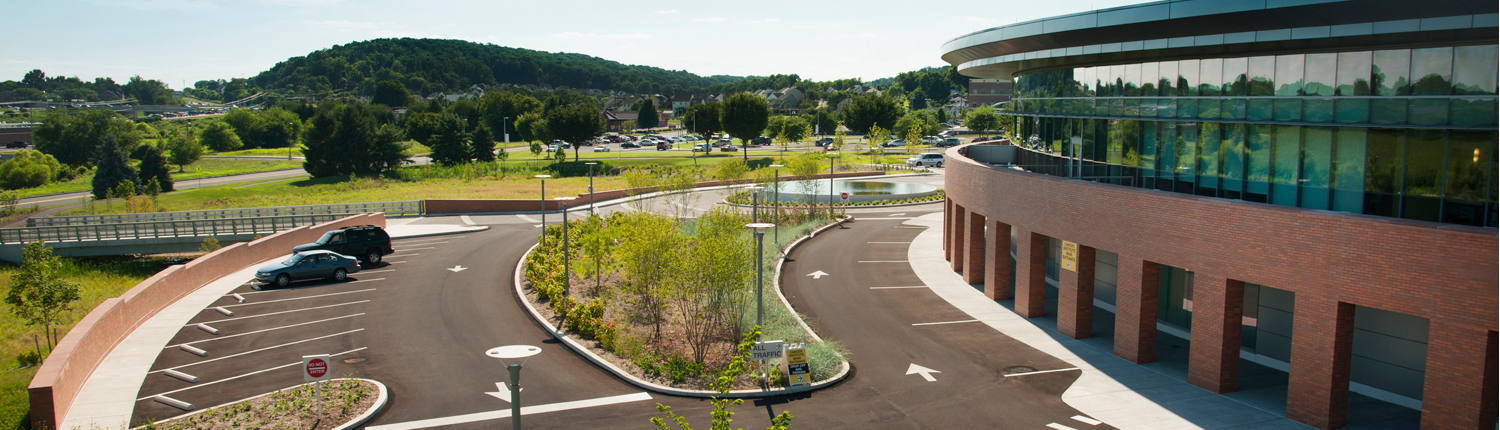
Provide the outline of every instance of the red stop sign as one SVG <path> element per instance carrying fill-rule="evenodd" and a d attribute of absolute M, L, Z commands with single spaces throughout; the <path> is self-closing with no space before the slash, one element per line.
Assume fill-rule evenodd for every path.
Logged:
<path fill-rule="evenodd" d="M 305 369 L 308 376 L 315 378 L 321 378 L 327 373 L 328 367 L 326 361 L 319 359 L 312 359 L 307 364 Z"/>
<path fill-rule="evenodd" d="M 842 198 L 843 200 L 847 200 L 848 198 L 848 193 L 841 193 Z"/>

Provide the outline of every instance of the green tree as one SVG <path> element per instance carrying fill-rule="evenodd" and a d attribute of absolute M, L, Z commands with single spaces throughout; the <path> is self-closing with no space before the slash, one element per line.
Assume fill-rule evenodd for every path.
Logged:
<path fill-rule="evenodd" d="M 155 105 L 176 104 L 173 95 L 173 91 L 168 88 L 164 82 L 157 80 L 145 80 L 138 75 L 130 78 L 127 84 L 122 86 L 123 92 L 129 97 L 135 98 L 140 105 Z"/>
<path fill-rule="evenodd" d="M 720 121 L 720 114 L 721 104 L 715 100 L 690 106 L 682 118 L 682 123 L 684 127 L 694 133 L 706 136 L 714 136 L 723 131 Z"/>
<path fill-rule="evenodd" d="M 502 132 L 496 135 L 498 141 L 506 141 L 505 134 L 509 133 L 513 137 L 508 140 L 527 140 L 519 132 L 517 122 L 521 116 L 530 113 L 541 113 L 543 105 L 541 101 L 534 97 L 513 92 L 500 90 L 493 90 L 485 93 L 480 102 L 480 108 L 484 122 L 492 130 Z"/>
<path fill-rule="evenodd" d="M 971 110 L 964 122 L 964 126 L 980 134 L 985 134 L 986 131 L 996 129 L 1000 126 L 998 117 L 991 106 L 980 106 Z"/>
<path fill-rule="evenodd" d="M 833 134 L 838 128 L 838 120 L 836 112 L 829 112 L 823 109 L 812 109 L 805 112 L 800 116 L 811 126 L 814 135 L 824 135 Z"/>
<path fill-rule="evenodd" d="M 555 139 L 560 139 L 573 145 L 575 162 L 578 158 L 579 146 L 600 136 L 604 133 L 604 121 L 596 107 L 587 103 L 554 109 L 546 114 L 545 122 L 550 136 Z"/>
<path fill-rule="evenodd" d="M 528 148 L 534 157 L 538 157 L 545 149 L 543 145 L 540 141 L 531 141 Z"/>
<path fill-rule="evenodd" d="M 642 128 L 654 128 L 659 126 L 659 116 L 653 99 L 648 97 L 640 101 L 637 108 L 638 116 L 638 126 Z"/>
<path fill-rule="evenodd" d="M 889 132 L 885 129 L 877 125 L 872 125 L 866 135 L 868 142 L 868 146 L 869 152 L 872 158 L 872 163 L 879 163 L 878 158 L 884 155 L 884 149 L 883 142 L 889 137 Z"/>
<path fill-rule="evenodd" d="M 433 135 L 436 131 L 438 124 L 441 118 L 440 114 L 423 112 L 413 113 L 409 112 L 403 118 L 404 129 L 407 136 L 416 141 L 424 145 L 428 145 Z"/>
<path fill-rule="evenodd" d="M 452 114 L 442 115 L 430 144 L 432 151 L 429 156 L 433 161 L 446 166 L 450 166 L 470 162 L 473 153 L 468 140 L 469 136 L 464 131 L 464 127 L 460 118 Z"/>
<path fill-rule="evenodd" d="M 154 145 L 142 145 L 141 147 L 144 151 L 139 167 L 141 180 L 149 183 L 154 181 L 158 188 L 158 192 L 170 192 L 174 190 L 174 184 L 170 174 L 170 168 L 167 161 L 161 150 Z"/>
<path fill-rule="evenodd" d="M 552 155 L 555 162 L 563 162 L 567 156 L 566 149 L 560 145 L 556 147 L 555 151 Z"/>
<path fill-rule="evenodd" d="M 628 134 L 633 133 L 636 129 L 636 121 L 624 121 L 621 126 L 623 132 Z"/>
<path fill-rule="evenodd" d="M 711 389 L 722 394 L 727 394 L 734 383 L 734 378 L 745 373 L 748 366 L 750 352 L 761 336 L 761 327 L 756 326 L 750 331 L 745 333 L 730 362 L 711 384 Z M 711 403 L 714 407 L 711 413 L 711 430 L 730 430 L 734 412 L 730 409 L 743 403 L 743 399 L 732 399 L 715 396 L 711 398 Z M 673 412 L 671 407 L 658 403 L 656 408 L 682 430 L 692 430 L 687 419 Z M 772 424 L 767 430 L 788 430 L 793 415 L 788 411 L 784 411 L 772 419 Z M 661 430 L 668 430 L 669 426 L 662 418 L 652 417 L 649 421 Z"/>
<path fill-rule="evenodd" d="M 412 97 L 405 87 L 400 82 L 392 80 L 382 80 L 377 83 L 370 103 L 377 104 L 381 104 L 394 107 L 403 107 L 411 103 Z"/>
<path fill-rule="evenodd" d="M 546 141 L 550 140 L 549 135 L 543 114 L 539 112 L 529 112 L 521 115 L 519 118 L 513 118 L 513 132 L 518 134 L 523 141 L 531 142 L 534 141 Z"/>
<path fill-rule="evenodd" d="M 476 161 L 483 162 L 491 162 L 496 159 L 495 146 L 495 140 L 488 126 L 484 124 L 480 124 L 469 136 L 470 144 L 472 153 L 470 158 Z M 504 153 L 503 149 L 499 152 Z"/>
<path fill-rule="evenodd" d="M 0 164 L 0 187 L 10 190 L 43 186 L 58 178 L 64 168 L 53 156 L 36 151 L 23 150 L 15 152 L 12 158 Z"/>
<path fill-rule="evenodd" d="M 207 128 L 203 131 L 199 141 L 211 150 L 218 152 L 222 152 L 233 151 L 239 149 L 243 146 L 242 142 L 231 126 L 227 123 L 215 121 L 210 123 Z"/>
<path fill-rule="evenodd" d="M 183 172 L 186 165 L 195 163 L 202 158 L 204 151 L 204 147 L 185 133 L 179 131 L 168 138 L 166 148 L 169 154 L 169 159 L 171 164 L 179 166 L 179 172 Z"/>
<path fill-rule="evenodd" d="M 935 134 L 935 123 L 930 120 L 930 116 L 924 111 L 913 110 L 909 111 L 898 120 L 892 130 L 896 136 L 901 136 L 904 138 L 908 136 L 915 135 L 919 141 L 921 137 Z"/>
<path fill-rule="evenodd" d="M 877 125 L 888 130 L 892 128 L 901 115 L 901 106 L 892 98 L 871 93 L 867 93 L 855 97 L 843 111 L 844 125 L 857 134 L 867 134 L 871 127 Z"/>
<path fill-rule="evenodd" d="M 390 124 L 378 125 L 367 104 L 355 102 L 347 104 L 326 103 L 309 122 L 310 126 L 303 132 L 305 168 L 313 177 L 378 173 L 399 167 L 406 159 L 405 148 L 400 142 L 404 139 L 402 129 Z"/>
<path fill-rule="evenodd" d="M 112 136 L 107 138 L 101 149 L 99 157 L 96 163 L 97 167 L 92 182 L 92 192 L 95 199 L 106 199 L 111 197 L 109 193 L 122 183 L 127 182 L 133 184 L 138 181 L 137 171 L 130 165 L 124 154 L 120 149 L 117 142 Z"/>
<path fill-rule="evenodd" d="M 936 111 L 936 121 L 941 124 L 948 122 L 946 110 L 947 109 L 939 108 Z"/>
<path fill-rule="evenodd" d="M 799 142 L 809 136 L 812 130 L 809 123 L 800 117 L 788 117 L 782 121 L 781 128 L 778 133 L 778 137 L 790 142 Z"/>
<path fill-rule="evenodd" d="M 711 173 L 709 178 L 719 181 L 723 184 L 732 184 L 736 183 L 748 173 L 749 169 L 746 163 L 742 160 L 737 160 L 729 159 L 717 165 Z"/>
<path fill-rule="evenodd" d="M 83 166 L 92 164 L 99 157 L 99 149 L 106 136 L 113 137 L 123 152 L 129 155 L 141 142 L 142 138 L 132 122 L 124 119 L 113 111 L 101 109 L 85 109 L 80 111 L 66 110 L 45 115 L 42 119 L 42 124 L 34 130 L 37 150 L 55 157 L 60 163 L 71 166 Z"/>
<path fill-rule="evenodd" d="M 757 137 L 766 129 L 770 114 L 769 105 L 765 99 L 748 92 L 741 92 L 726 98 L 721 107 L 720 118 L 720 123 L 724 130 L 733 137 L 741 140 L 746 149 L 742 154 L 742 159 L 748 161 L 748 147 L 751 140 Z"/>
<path fill-rule="evenodd" d="M 23 262 L 11 278 L 11 286 L 4 300 L 10 307 L 13 314 L 25 321 L 27 325 L 42 327 L 50 345 L 55 345 L 57 340 L 51 334 L 51 327 L 58 322 L 59 315 L 70 310 L 73 303 L 80 298 L 79 289 L 76 283 L 66 279 L 59 273 L 63 262 L 57 257 L 52 255 L 51 249 L 41 242 L 26 243 L 23 253 Z"/>

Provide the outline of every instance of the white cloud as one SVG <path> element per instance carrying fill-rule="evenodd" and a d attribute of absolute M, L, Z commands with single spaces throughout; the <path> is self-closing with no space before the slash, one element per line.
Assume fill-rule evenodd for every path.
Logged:
<path fill-rule="evenodd" d="M 308 7 L 319 7 L 337 5 L 345 3 L 345 0 L 258 0 L 259 3 L 263 4 L 279 6 Z"/>
<path fill-rule="evenodd" d="M 656 14 L 675 14 L 680 12 L 676 9 L 670 9 L 668 10 L 657 10 L 653 12 Z"/>
<path fill-rule="evenodd" d="M 216 9 L 219 7 L 210 0 L 129 0 L 123 1 L 106 3 L 104 2 L 96 2 L 96 3 L 116 5 L 141 10 L 193 10 Z"/>
<path fill-rule="evenodd" d="M 852 34 L 841 34 L 834 37 L 838 39 L 851 40 L 865 40 L 879 38 L 879 35 L 871 32 L 862 32 L 864 33 Z"/>
<path fill-rule="evenodd" d="M 344 20 L 342 21 L 304 21 L 304 23 L 311 24 L 317 27 L 342 32 L 347 32 L 373 30 L 392 27 L 390 23 L 366 22 L 356 22 Z"/>
<path fill-rule="evenodd" d="M 973 16 L 960 16 L 951 18 L 954 20 L 971 23 L 987 24 L 998 23 L 1000 22 L 1000 20 L 992 18 Z"/>
<path fill-rule="evenodd" d="M 581 33 L 577 32 L 562 32 L 551 35 L 552 39 L 563 40 L 611 41 L 626 40 L 649 40 L 655 38 L 648 34 L 640 33 L 614 34 Z"/>
<path fill-rule="evenodd" d="M 711 17 L 709 18 L 702 18 L 694 19 L 694 22 L 707 23 L 714 23 L 723 22 L 727 19 L 720 17 Z"/>
<path fill-rule="evenodd" d="M 776 23 L 781 20 L 774 18 L 768 18 L 760 20 L 751 20 L 746 22 L 753 24 L 772 23 Z"/>

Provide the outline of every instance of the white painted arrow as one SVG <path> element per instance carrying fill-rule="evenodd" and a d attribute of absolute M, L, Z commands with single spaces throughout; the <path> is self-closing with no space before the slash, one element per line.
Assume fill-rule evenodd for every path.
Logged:
<path fill-rule="evenodd" d="M 887 215 L 891 217 L 898 216 L 902 216 L 907 214 L 905 213 L 894 213 L 896 214 L 893 214 Z"/>
<path fill-rule="evenodd" d="M 497 382 L 496 384 L 498 392 L 484 392 L 487 394 L 507 402 L 511 402 L 511 394 L 505 382 Z M 524 392 L 524 387 L 520 389 Z"/>
<path fill-rule="evenodd" d="M 939 371 L 927 368 L 912 363 L 906 372 L 906 375 L 916 374 L 920 374 L 929 382 L 935 382 L 936 378 L 930 374 L 935 373 L 942 373 Z"/>
<path fill-rule="evenodd" d="M 535 228 L 540 228 L 544 226 L 546 224 L 538 224 L 533 227 Z"/>
<path fill-rule="evenodd" d="M 460 265 L 457 265 L 453 268 L 446 269 L 456 273 L 468 269 Z"/>
<path fill-rule="evenodd" d="M 818 279 L 822 277 L 823 276 L 828 276 L 830 275 L 826 273 L 821 271 L 816 271 L 807 275 L 813 277 L 814 279 Z"/>

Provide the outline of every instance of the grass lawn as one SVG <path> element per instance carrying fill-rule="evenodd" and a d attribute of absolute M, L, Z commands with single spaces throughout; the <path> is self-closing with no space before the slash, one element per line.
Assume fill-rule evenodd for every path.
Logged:
<path fill-rule="evenodd" d="M 218 156 L 256 156 L 279 157 L 286 157 L 288 153 L 288 148 L 259 148 L 255 149 L 250 149 L 213 153 L 207 154 Z M 302 149 L 300 145 L 291 151 L 293 157 L 302 157 Z"/>
<path fill-rule="evenodd" d="M 172 177 L 175 182 L 193 179 L 224 176 L 269 171 L 302 168 L 302 161 L 241 159 L 203 159 L 196 163 L 186 166 L 183 173 L 178 173 L 173 169 Z M 22 198 L 46 195 L 87 191 L 92 189 L 92 173 L 66 182 L 56 182 L 40 187 L 20 190 Z"/>
<path fill-rule="evenodd" d="M 74 303 L 71 310 L 61 316 L 57 334 L 64 336 L 71 327 L 102 301 L 119 295 L 167 266 L 164 260 L 139 261 L 129 257 L 111 257 L 107 258 L 73 259 L 64 258 L 60 275 L 78 284 L 80 289 L 80 300 Z M 32 334 L 41 339 L 42 328 L 26 326 L 23 321 L 7 311 L 0 314 L 0 356 L 0 368 L 8 369 L 0 372 L 0 430 L 28 428 L 29 399 L 26 388 L 38 367 L 18 368 L 17 356 L 22 353 L 35 350 Z M 0 291 L 9 291 L 11 278 L 18 270 L 18 265 L 11 263 L 0 263 Z M 42 348 L 45 354 L 48 348 L 43 340 Z"/>

